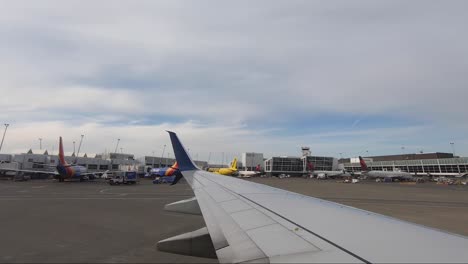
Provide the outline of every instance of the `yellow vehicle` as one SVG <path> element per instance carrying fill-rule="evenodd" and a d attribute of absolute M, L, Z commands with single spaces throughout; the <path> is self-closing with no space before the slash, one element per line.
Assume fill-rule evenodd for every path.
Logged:
<path fill-rule="evenodd" d="M 232 175 L 236 173 L 237 173 L 237 158 L 234 158 L 234 159 L 231 163 L 229 168 L 209 168 L 208 171 L 218 174 L 231 176 Z"/>

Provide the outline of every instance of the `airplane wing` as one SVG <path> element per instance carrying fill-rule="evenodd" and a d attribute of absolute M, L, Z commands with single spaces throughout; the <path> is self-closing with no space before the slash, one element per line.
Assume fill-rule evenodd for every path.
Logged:
<path fill-rule="evenodd" d="M 193 163 L 174 132 L 169 132 L 181 173 L 193 190 L 195 199 L 178 202 L 166 206 L 169 210 L 183 212 L 198 212 L 202 214 L 206 224 L 206 228 L 158 242 L 158 248 L 163 251 L 182 254 L 200 256 L 200 247 L 203 243 L 194 243 L 198 235 L 204 232 L 208 233 L 212 243 L 205 250 L 213 249 L 220 263 L 262 262 L 273 263 L 325 262 L 366 263 L 377 262 L 394 263 L 399 262 L 438 263 L 468 262 L 468 238 L 351 207 L 231 177 L 227 177 L 200 170 Z M 180 248 L 189 246 L 183 238 L 189 238 L 192 243 L 189 250 Z"/>
<path fill-rule="evenodd" d="M 31 170 L 18 169 L 10 168 L 0 168 L 0 171 L 6 171 L 21 172 L 38 173 L 49 174 L 54 175 L 58 175 L 58 172 L 56 171 L 49 171 Z"/>

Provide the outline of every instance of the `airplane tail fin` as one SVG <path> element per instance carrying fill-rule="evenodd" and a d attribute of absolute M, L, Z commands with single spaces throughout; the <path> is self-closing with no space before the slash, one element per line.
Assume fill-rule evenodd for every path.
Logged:
<path fill-rule="evenodd" d="M 60 137 L 59 140 L 59 164 L 63 166 L 67 166 L 68 165 L 66 161 L 65 160 L 64 152 L 63 147 L 62 137 Z"/>
<path fill-rule="evenodd" d="M 259 172 L 260 170 L 261 172 L 261 168 L 260 164 L 258 164 L 255 169 L 255 171 Z"/>
<path fill-rule="evenodd" d="M 234 159 L 231 164 L 231 169 L 236 170 L 237 170 L 237 158 L 234 158 Z"/>
<path fill-rule="evenodd" d="M 170 167 L 173 169 L 179 169 L 179 167 L 177 161 Z"/>
<path fill-rule="evenodd" d="M 198 170 L 200 169 L 193 163 L 193 162 L 187 152 L 178 138 L 177 134 L 171 131 L 166 131 L 169 133 L 173 148 L 174 153 L 177 161 L 179 171 Z"/>
<path fill-rule="evenodd" d="M 366 163 L 362 157 L 360 156 L 359 155 L 359 159 L 362 171 L 368 171 L 368 168 Z"/>

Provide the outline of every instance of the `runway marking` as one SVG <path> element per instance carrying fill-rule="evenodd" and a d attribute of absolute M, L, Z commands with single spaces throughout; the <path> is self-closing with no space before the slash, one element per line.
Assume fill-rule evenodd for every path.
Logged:
<path fill-rule="evenodd" d="M 37 189 L 47 187 L 44 185 L 40 186 L 35 186 L 31 187 Z"/>
<path fill-rule="evenodd" d="M 114 192 L 109 192 L 107 191 L 116 190 L 120 190 L 118 189 L 111 188 L 107 188 L 99 191 L 99 193 L 103 194 L 116 195 L 123 195 L 121 194 L 128 195 L 160 195 L 177 196 L 191 196 L 189 195 L 175 194 L 174 194 L 170 192 L 129 192 L 122 193 Z M 192 196 L 193 198 L 193 195 L 191 195 Z"/>
<path fill-rule="evenodd" d="M 19 196 L 21 197 L 15 196 L 0 196 L 0 200 L 6 198 L 34 198 L 34 196 Z"/>
<path fill-rule="evenodd" d="M 178 200 L 176 199 L 172 199 L 164 197 L 143 197 L 139 198 L 133 197 L 97 197 L 93 198 L 83 197 L 64 197 L 48 198 L 26 197 L 20 197 L 4 198 L 0 197 L 0 201 L 22 200 Z"/>
<path fill-rule="evenodd" d="M 105 193 L 106 190 L 109 190 L 107 189 L 103 189 L 98 192 L 100 193 Z"/>

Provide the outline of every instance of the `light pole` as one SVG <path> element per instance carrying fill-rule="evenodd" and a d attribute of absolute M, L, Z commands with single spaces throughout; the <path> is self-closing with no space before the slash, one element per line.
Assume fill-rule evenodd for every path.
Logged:
<path fill-rule="evenodd" d="M 5 125 L 5 129 L 3 135 L 0 145 L 0 151 L 1 151 L 3 144 L 6 132 L 9 125 L 10 124 L 3 124 Z"/>
<path fill-rule="evenodd" d="M 75 143 L 77 142 L 73 141 L 73 154 L 76 155 L 76 151 L 75 153 L 76 150 L 75 147 Z"/>
<path fill-rule="evenodd" d="M 167 155 L 166 162 L 166 166 L 169 167 L 168 164 L 168 160 L 170 156 L 170 152 L 168 152 Z"/>
<path fill-rule="evenodd" d="M 164 157 L 165 147 L 166 149 L 166 144 L 164 144 L 162 154 L 159 161 L 159 169 L 161 166 L 162 158 Z"/>
<path fill-rule="evenodd" d="M 40 145 L 40 150 L 42 150 L 42 138 L 38 138 Z"/>
<path fill-rule="evenodd" d="M 114 153 L 117 153 L 118 146 L 120 141 L 120 137 L 119 139 L 118 137 L 117 142 Z"/>
<path fill-rule="evenodd" d="M 455 149 L 454 142 L 450 142 L 450 144 L 452 148 L 452 153 L 454 157 L 455 155 Z"/>
<path fill-rule="evenodd" d="M 80 152 L 81 147 L 84 135 L 81 135 L 81 136 L 80 142 L 78 147 L 77 158 L 78 156 L 78 155 Z"/>
<path fill-rule="evenodd" d="M 123 148 L 121 146 L 120 151 L 121 149 L 121 155 L 123 152 Z"/>

